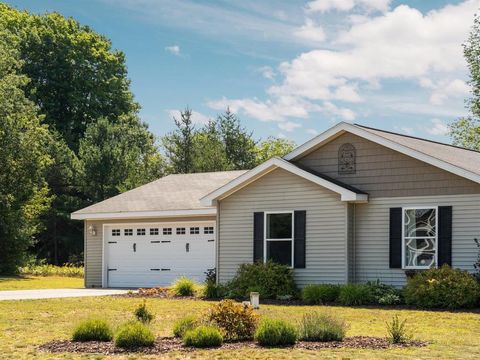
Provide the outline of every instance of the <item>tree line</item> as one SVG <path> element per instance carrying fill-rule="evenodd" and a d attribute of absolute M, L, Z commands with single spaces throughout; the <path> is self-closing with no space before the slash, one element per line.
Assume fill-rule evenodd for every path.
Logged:
<path fill-rule="evenodd" d="M 34 257 L 56 263 L 81 260 L 83 248 L 83 224 L 70 219 L 71 212 L 169 174 L 244 169 L 249 169 L 273 156 L 281 156 L 292 150 L 295 144 L 288 140 L 273 137 L 258 142 L 242 125 L 239 118 L 228 109 L 201 127 L 193 126 L 191 109 L 185 109 L 175 121 L 175 130 L 158 139 L 139 117 L 140 106 L 135 100 L 130 88 L 124 53 L 112 48 L 111 40 L 74 20 L 55 13 L 36 15 L 0 3 L 0 139 L 0 273 L 12 273 L 20 265 Z"/>

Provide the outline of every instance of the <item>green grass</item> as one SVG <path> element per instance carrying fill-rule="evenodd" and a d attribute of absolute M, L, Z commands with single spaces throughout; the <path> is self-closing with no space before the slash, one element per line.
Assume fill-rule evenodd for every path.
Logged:
<path fill-rule="evenodd" d="M 174 353 L 164 356 L 170 359 L 176 359 L 188 357 L 192 359 L 205 359 L 209 358 L 222 359 L 232 358 L 245 359 L 301 358 L 310 359 L 413 359 L 480 359 L 480 312 L 441 312 L 317 306 L 262 306 L 259 311 L 262 316 L 285 319 L 293 322 L 297 321 L 307 312 L 323 310 L 334 316 L 342 317 L 349 325 L 347 336 L 357 335 L 386 336 L 386 321 L 390 321 L 394 314 L 398 314 L 401 319 L 407 319 L 407 325 L 411 328 L 414 338 L 431 342 L 427 348 L 377 350 L 334 349 L 317 351 L 282 349 L 243 349 L 231 351 L 223 350 L 202 350 L 186 353 Z M 114 328 L 123 322 L 132 318 L 132 312 L 139 303 L 139 299 L 132 298 L 103 297 L 99 298 L 79 298 L 13 301 L 0 301 L 0 358 L 17 359 L 56 359 L 60 358 L 77 359 L 153 359 L 159 356 L 122 355 L 106 357 L 93 355 L 71 354 L 58 355 L 39 352 L 36 347 L 45 342 L 55 339 L 68 339 L 74 326 L 81 320 L 97 316 L 108 320 Z M 186 315 L 198 315 L 207 308 L 212 302 L 189 300 L 149 299 L 147 304 L 158 320 L 153 322 L 151 326 L 156 336 L 171 336 L 173 324 L 176 320 Z"/>
<path fill-rule="evenodd" d="M 5 290 L 18 290 L 41 289 L 68 288 L 84 288 L 84 281 L 82 278 L 78 278 L 50 276 L 46 277 L 28 276 L 9 276 L 7 277 L 0 277 L 0 291 Z"/>

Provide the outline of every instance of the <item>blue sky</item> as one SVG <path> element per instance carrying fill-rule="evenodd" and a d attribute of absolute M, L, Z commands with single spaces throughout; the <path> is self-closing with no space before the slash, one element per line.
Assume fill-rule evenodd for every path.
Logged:
<path fill-rule="evenodd" d="M 177 0 L 27 0 L 6 2 L 19 8 L 39 13 L 54 11 L 74 18 L 110 38 L 114 47 L 125 52 L 133 93 L 142 107 L 141 115 L 155 134 L 162 135 L 173 129 L 172 114 L 188 105 L 195 111 L 195 121 L 200 124 L 229 106 L 238 113 L 246 127 L 254 131 L 256 137 L 280 136 L 289 138 L 301 143 L 339 121 L 348 121 L 447 142 L 446 125 L 458 117 L 466 114 L 464 99 L 469 97 L 468 74 L 461 47 L 473 22 L 473 15 L 480 7 L 480 0 L 453 1 L 435 0 L 407 1 L 371 0 L 323 0 L 309 1 L 287 0 L 199 1 Z"/>

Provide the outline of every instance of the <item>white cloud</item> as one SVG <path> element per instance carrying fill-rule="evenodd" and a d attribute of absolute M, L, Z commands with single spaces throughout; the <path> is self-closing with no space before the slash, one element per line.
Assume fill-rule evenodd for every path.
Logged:
<path fill-rule="evenodd" d="M 399 126 L 395 126 L 394 129 L 399 132 L 409 135 L 413 135 L 414 133 L 414 129 L 411 127 Z"/>
<path fill-rule="evenodd" d="M 325 40 L 326 36 L 324 31 L 322 27 L 318 25 L 311 19 L 307 18 L 304 25 L 300 27 L 297 31 L 294 32 L 295 35 L 306 40 L 314 42 L 321 42 Z"/>
<path fill-rule="evenodd" d="M 464 81 L 460 79 L 442 79 L 438 81 L 434 81 L 430 79 L 426 78 L 422 78 L 419 83 L 423 87 L 431 90 L 431 94 L 429 100 L 431 104 L 436 105 L 441 105 L 445 103 L 448 99 L 455 98 L 465 98 L 470 92 L 470 86 Z"/>
<path fill-rule="evenodd" d="M 180 54 L 180 47 L 177 45 L 171 45 L 173 46 L 169 46 L 165 47 L 165 51 L 166 51 L 174 55 L 179 56 Z"/>
<path fill-rule="evenodd" d="M 314 129 L 310 128 L 305 130 L 307 131 L 306 132 L 307 134 L 315 136 L 318 135 L 318 131 Z"/>
<path fill-rule="evenodd" d="M 192 112 L 192 116 L 191 118 L 193 123 L 196 124 L 204 125 L 208 123 L 210 119 L 209 118 L 209 117 L 199 112 L 193 111 Z M 178 110 L 170 109 L 171 110 L 167 110 L 167 112 L 171 118 L 175 118 L 179 119 L 182 113 Z"/>
<path fill-rule="evenodd" d="M 290 121 L 285 121 L 287 122 L 282 122 L 278 124 L 278 127 L 282 130 L 289 132 L 291 132 L 297 128 L 301 127 L 303 126 L 299 123 L 294 122 Z"/>
<path fill-rule="evenodd" d="M 430 125 L 423 128 L 428 134 L 439 136 L 446 135 L 450 132 L 448 125 L 439 119 L 432 119 Z"/>
<path fill-rule="evenodd" d="M 271 80 L 273 80 L 275 77 L 276 73 L 271 66 L 264 66 L 263 68 L 262 66 L 259 70 L 264 78 Z"/>
<path fill-rule="evenodd" d="M 350 11 L 357 6 L 362 7 L 369 11 L 380 11 L 384 12 L 388 10 L 391 0 L 315 0 L 308 3 L 306 7 L 306 12 L 322 12 L 322 13 L 334 10 L 343 12 Z"/>

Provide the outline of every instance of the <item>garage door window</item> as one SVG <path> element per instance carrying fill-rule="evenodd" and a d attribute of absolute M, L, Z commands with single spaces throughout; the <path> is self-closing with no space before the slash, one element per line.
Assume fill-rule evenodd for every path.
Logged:
<path fill-rule="evenodd" d="M 144 236 L 146 232 L 145 229 L 146 228 L 140 228 L 142 229 L 137 229 L 137 236 Z"/>
<path fill-rule="evenodd" d="M 172 235 L 172 228 L 163 228 L 163 235 Z"/>
<path fill-rule="evenodd" d="M 190 234 L 199 234 L 200 232 L 200 231 L 199 227 L 191 227 L 190 230 Z"/>
<path fill-rule="evenodd" d="M 179 235 L 184 235 L 186 233 L 186 229 L 184 228 L 176 228 L 176 234 Z"/>
<path fill-rule="evenodd" d="M 133 229 L 124 229 L 124 236 L 133 236 Z"/>
<path fill-rule="evenodd" d="M 214 234 L 214 228 L 212 227 L 204 227 L 204 234 Z"/>
<path fill-rule="evenodd" d="M 159 229 L 157 228 L 150 228 L 150 235 L 158 235 L 159 233 Z"/>
<path fill-rule="evenodd" d="M 112 229 L 112 236 L 120 236 L 120 229 Z"/>

